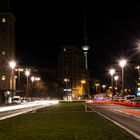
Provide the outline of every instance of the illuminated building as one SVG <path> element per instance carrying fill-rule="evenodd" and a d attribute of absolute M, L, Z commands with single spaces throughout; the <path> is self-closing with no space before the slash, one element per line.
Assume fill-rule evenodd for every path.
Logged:
<path fill-rule="evenodd" d="M 15 19 L 14 15 L 10 12 L 9 11 L 9 1 L 7 0 L 3 0 L 1 1 L 0 2 L 0 90 L 11 90 L 12 88 L 12 82 L 11 69 L 9 65 L 9 61 L 14 60 L 15 58 Z M 15 81 L 16 81 L 14 77 L 14 82 L 13 87 L 15 90 Z"/>
<path fill-rule="evenodd" d="M 80 84 L 81 86 L 81 79 L 85 79 L 86 80 L 87 78 L 85 64 L 85 59 L 82 53 L 82 49 L 81 51 L 80 47 L 76 46 L 64 46 L 65 47 L 62 47 L 60 55 L 59 53 L 58 70 L 58 78 L 59 78 L 61 82 L 63 82 L 65 78 L 69 79 L 69 82 L 67 83 L 67 87 L 72 90 L 71 93 L 72 95 L 74 91 Z"/>

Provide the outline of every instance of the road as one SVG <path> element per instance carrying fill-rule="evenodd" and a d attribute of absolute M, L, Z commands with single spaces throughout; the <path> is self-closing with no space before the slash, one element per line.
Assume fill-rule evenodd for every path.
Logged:
<path fill-rule="evenodd" d="M 1 107 L 0 108 L 0 120 L 6 119 L 11 117 L 25 113 L 30 112 L 30 111 L 35 112 L 36 109 L 37 111 L 37 109 L 52 105 L 58 103 L 57 99 L 56 101 L 51 100 L 53 101 L 47 101 L 49 100 L 45 101 L 45 100 L 43 101 L 29 102 L 16 105 Z"/>
<path fill-rule="evenodd" d="M 140 139 L 140 108 L 138 107 L 130 107 L 121 105 L 111 104 L 110 104 L 93 103 L 89 105 L 93 108 L 91 109 L 93 109 L 98 112 L 105 116 L 109 119 L 116 123 L 121 125 L 121 126 L 126 128 L 125 130 L 127 129 L 131 134 L 135 134 L 133 135 L 138 139 Z"/>

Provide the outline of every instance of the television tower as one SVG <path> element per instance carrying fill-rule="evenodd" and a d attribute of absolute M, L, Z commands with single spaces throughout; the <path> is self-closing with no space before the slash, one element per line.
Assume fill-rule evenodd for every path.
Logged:
<path fill-rule="evenodd" d="M 82 47 L 83 53 L 84 53 L 85 61 L 85 66 L 86 70 L 88 70 L 88 66 L 87 57 L 88 51 L 90 47 L 88 45 L 87 40 L 88 42 L 87 38 L 87 34 L 86 21 L 86 13 L 84 13 L 84 43 Z"/>

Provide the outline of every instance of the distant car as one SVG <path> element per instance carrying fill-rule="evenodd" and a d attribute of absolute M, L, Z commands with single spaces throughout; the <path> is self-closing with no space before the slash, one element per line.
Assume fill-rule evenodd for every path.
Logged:
<path fill-rule="evenodd" d="M 21 102 L 21 97 L 19 96 L 14 96 L 13 99 L 13 103 L 17 103 L 20 104 Z"/>

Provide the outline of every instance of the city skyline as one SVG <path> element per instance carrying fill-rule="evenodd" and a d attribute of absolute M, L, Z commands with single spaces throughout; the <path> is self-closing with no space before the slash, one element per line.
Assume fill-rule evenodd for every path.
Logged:
<path fill-rule="evenodd" d="M 18 61 L 22 64 L 33 65 L 41 67 L 50 67 L 57 68 L 58 55 L 62 46 L 73 45 L 78 45 L 80 49 L 83 45 L 84 29 L 84 19 L 83 12 L 86 8 L 86 18 L 87 32 L 88 42 L 90 49 L 88 52 L 88 64 L 90 73 L 96 78 L 100 79 L 105 77 L 108 68 L 113 65 L 117 64 L 116 60 L 122 57 L 129 58 L 129 62 L 134 64 L 138 64 L 139 60 L 139 55 L 135 52 L 137 45 L 137 41 L 139 38 L 140 25 L 139 27 L 140 19 L 139 21 L 140 10 L 136 4 L 121 5 L 118 4 L 116 7 L 112 4 L 111 6 L 102 4 L 95 4 L 91 5 L 74 7 L 73 8 L 61 6 L 62 7 L 57 7 L 51 4 L 46 7 L 42 4 L 34 3 L 25 3 L 27 2 L 20 3 L 15 0 L 10 2 L 10 11 L 15 15 L 16 19 L 16 52 Z"/>

